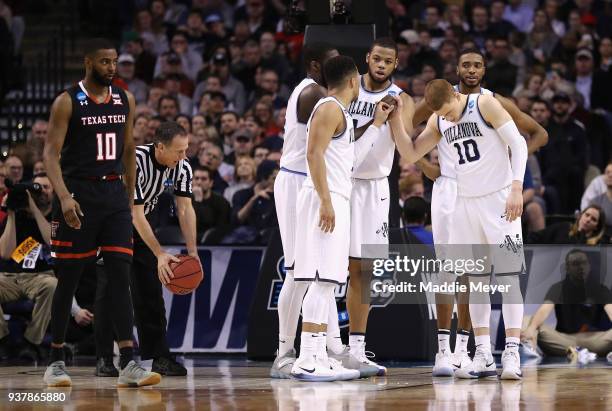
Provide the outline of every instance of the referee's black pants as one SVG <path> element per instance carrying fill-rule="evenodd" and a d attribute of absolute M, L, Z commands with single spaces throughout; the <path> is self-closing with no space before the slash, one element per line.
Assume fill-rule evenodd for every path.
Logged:
<path fill-rule="evenodd" d="M 161 357 L 168 357 L 170 353 L 167 343 L 166 336 L 167 323 L 161 283 L 157 274 L 157 259 L 149 248 L 134 229 L 134 235 L 133 260 L 131 274 L 131 291 L 136 325 L 138 334 L 141 359 L 145 360 Z"/>

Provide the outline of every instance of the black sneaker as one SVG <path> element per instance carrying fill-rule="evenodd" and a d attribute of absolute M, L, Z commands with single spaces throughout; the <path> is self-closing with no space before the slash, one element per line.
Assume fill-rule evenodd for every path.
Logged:
<path fill-rule="evenodd" d="M 187 372 L 186 368 L 181 364 L 177 362 L 174 358 L 168 357 L 160 357 L 153 360 L 151 371 L 167 376 L 186 376 Z"/>
<path fill-rule="evenodd" d="M 95 375 L 99 377 L 119 377 L 119 372 L 113 363 L 113 357 L 100 357 L 97 361 Z"/>

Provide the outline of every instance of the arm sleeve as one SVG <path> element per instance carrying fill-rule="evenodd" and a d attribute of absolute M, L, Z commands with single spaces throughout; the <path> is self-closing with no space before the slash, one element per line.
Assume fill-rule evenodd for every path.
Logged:
<path fill-rule="evenodd" d="M 513 178 L 516 181 L 523 181 L 525 173 L 528 154 L 527 145 L 524 138 L 520 134 L 515 122 L 511 120 L 504 124 L 496 130 L 502 139 L 511 149 L 511 163 Z"/>
<path fill-rule="evenodd" d="M 175 184 L 175 189 L 174 194 L 178 196 L 187 197 L 192 197 L 192 177 L 193 173 L 190 164 L 184 160 L 179 177 Z"/>
<path fill-rule="evenodd" d="M 373 146 L 375 140 L 380 136 L 381 132 L 381 127 L 378 127 L 372 124 L 366 130 L 361 137 L 355 144 L 355 151 L 354 168 L 356 168 L 363 162 L 370 150 Z"/>

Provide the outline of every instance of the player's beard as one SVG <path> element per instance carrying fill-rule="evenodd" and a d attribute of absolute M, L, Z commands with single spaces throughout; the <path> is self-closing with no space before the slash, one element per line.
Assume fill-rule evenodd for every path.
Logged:
<path fill-rule="evenodd" d="M 371 82 L 378 86 L 382 86 L 383 85 L 388 81 L 389 81 L 393 73 L 393 72 L 387 76 L 382 80 L 380 80 L 376 77 L 375 76 L 375 72 L 374 75 L 370 69 L 368 72 Z"/>
<path fill-rule="evenodd" d="M 101 86 L 110 86 L 113 80 L 99 73 L 97 70 L 93 69 L 92 72 L 92 80 L 96 83 Z"/>

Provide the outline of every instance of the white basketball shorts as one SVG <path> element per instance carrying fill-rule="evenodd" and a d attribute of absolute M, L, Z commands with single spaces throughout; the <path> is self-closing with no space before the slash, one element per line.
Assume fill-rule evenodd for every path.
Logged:
<path fill-rule="evenodd" d="M 386 245 L 389 243 L 388 220 L 390 201 L 388 179 L 385 177 L 380 179 L 370 179 L 366 180 L 358 179 L 353 179 L 353 184 L 350 202 L 350 213 L 351 217 L 350 236 L 350 246 L 349 257 L 358 259 L 362 258 L 362 245 L 367 244 Z"/>
<path fill-rule="evenodd" d="M 293 270 L 295 259 L 296 229 L 297 215 L 297 200 L 299 192 L 307 175 L 286 169 L 281 169 L 275 180 L 274 189 L 274 196 L 277 215 L 283 250 L 285 270 Z"/>

